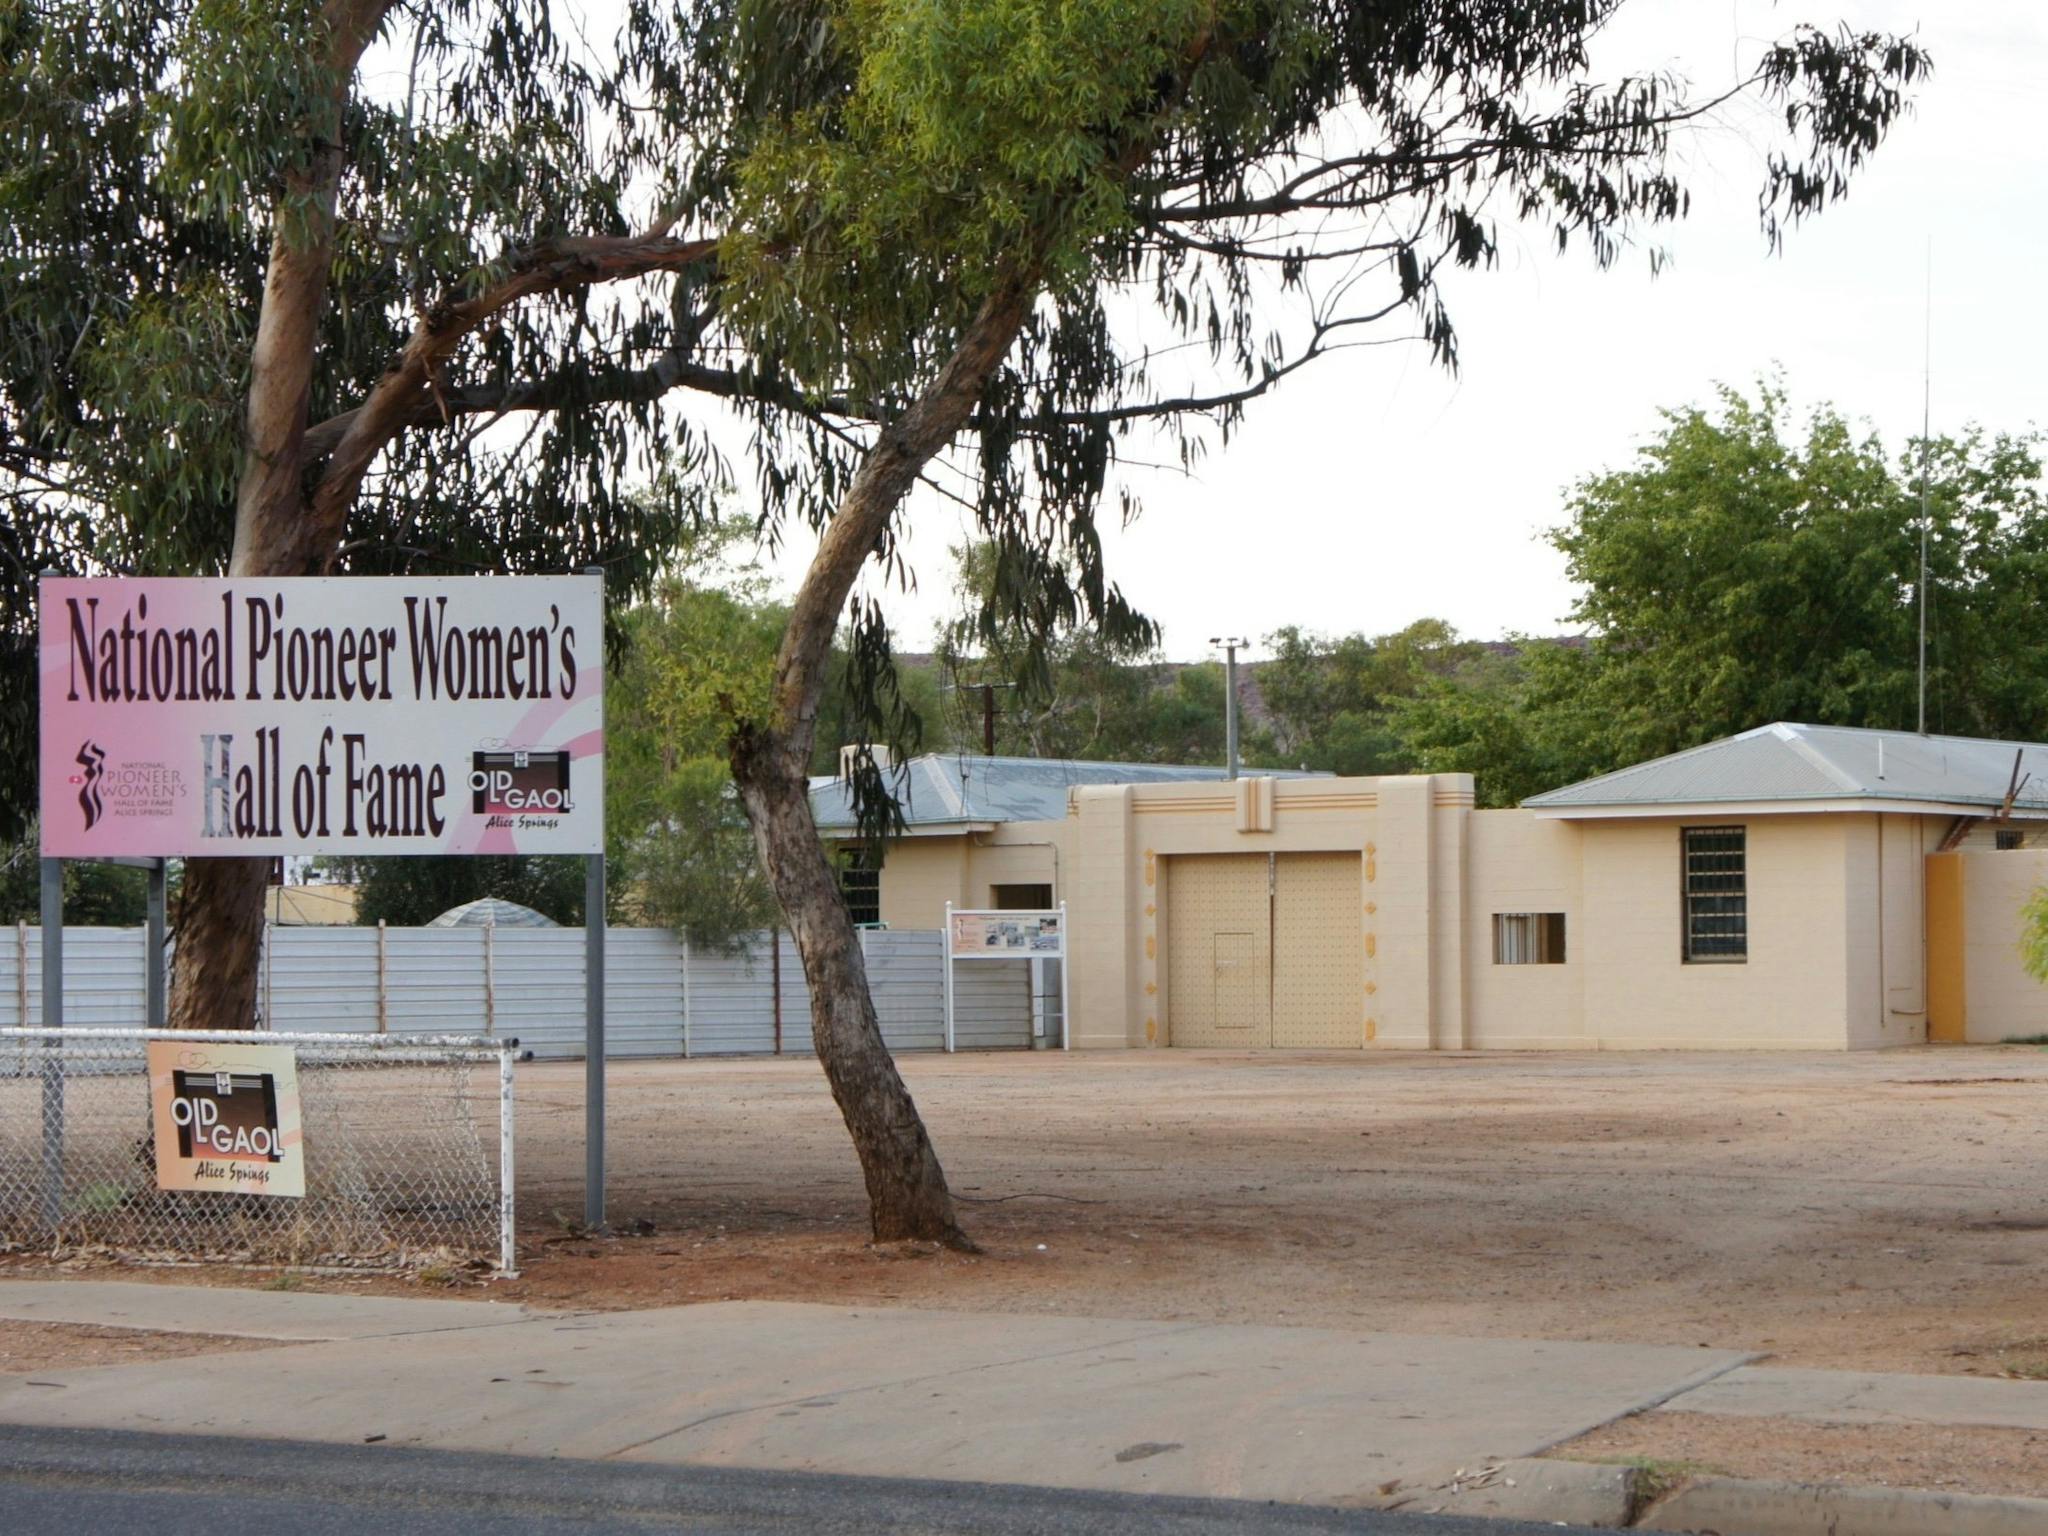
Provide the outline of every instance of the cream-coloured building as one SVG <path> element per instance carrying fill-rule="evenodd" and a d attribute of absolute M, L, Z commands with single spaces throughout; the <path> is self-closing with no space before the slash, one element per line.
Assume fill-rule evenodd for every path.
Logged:
<path fill-rule="evenodd" d="M 987 759 L 919 758 L 897 771 L 909 829 L 875 862 L 847 850 L 855 914 L 893 927 L 938 928 L 947 902 L 962 907 L 1069 907 L 1074 1046 L 1245 1048 L 1861 1048 L 1931 1041 L 1993 1041 L 2048 1032 L 2048 993 L 2019 966 L 2020 905 L 2048 875 L 2048 747 L 1779 723 L 1545 794 L 1511 810 L 1477 810 L 1469 775 L 1224 777 L 1220 770 Z M 827 836 L 850 831 L 843 785 L 817 784 L 813 800 Z"/>

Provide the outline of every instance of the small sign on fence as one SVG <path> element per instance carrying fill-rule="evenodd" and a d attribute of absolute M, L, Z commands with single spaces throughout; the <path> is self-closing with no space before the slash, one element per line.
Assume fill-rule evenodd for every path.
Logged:
<path fill-rule="evenodd" d="M 157 1188 L 166 1190 L 223 1192 L 300 1199 L 305 1193 L 302 1128 L 296 1058 L 291 1046 L 199 1043 L 153 1040 L 147 1044 Z"/>

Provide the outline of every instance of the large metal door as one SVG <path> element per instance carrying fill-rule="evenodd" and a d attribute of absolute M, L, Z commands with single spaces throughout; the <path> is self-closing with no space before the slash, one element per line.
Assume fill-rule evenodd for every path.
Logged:
<path fill-rule="evenodd" d="M 1364 992 L 1361 860 L 1357 853 L 1284 853 L 1277 855 L 1273 882 L 1272 1043 L 1277 1047 L 1309 1049 L 1362 1048 Z"/>
<path fill-rule="evenodd" d="M 1173 1046 L 1215 1048 L 1263 1048 L 1272 1044 L 1272 910 L 1270 861 L 1266 855 L 1191 855 L 1166 858 L 1168 1041 Z"/>

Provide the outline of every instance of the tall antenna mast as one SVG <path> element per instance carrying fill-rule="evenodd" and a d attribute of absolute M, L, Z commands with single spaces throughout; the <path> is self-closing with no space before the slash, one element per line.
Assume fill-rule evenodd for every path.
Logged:
<path fill-rule="evenodd" d="M 1920 460 L 1920 542 L 1918 590 L 1918 692 L 1917 733 L 1926 736 L 1929 508 L 1928 466 L 1931 423 L 1931 235 L 1927 250 L 1923 342 L 1923 426 Z"/>

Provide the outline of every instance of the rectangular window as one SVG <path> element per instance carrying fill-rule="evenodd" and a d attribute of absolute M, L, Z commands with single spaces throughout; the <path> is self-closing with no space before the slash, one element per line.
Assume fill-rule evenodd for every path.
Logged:
<path fill-rule="evenodd" d="M 838 867 L 838 881 L 841 895 L 853 923 L 857 926 L 880 926 L 880 869 L 869 867 L 871 862 L 864 849 L 853 848 L 842 852 Z"/>
<path fill-rule="evenodd" d="M 1496 965 L 1559 964 L 1565 963 L 1565 913 L 1496 913 L 1493 918 L 1493 960 Z"/>
<path fill-rule="evenodd" d="M 2025 846 L 2025 833 L 2019 829 L 1997 829 L 1994 833 L 1995 849 L 2001 851 L 2022 850 Z"/>
<path fill-rule="evenodd" d="M 995 910 L 1018 911 L 1047 911 L 1053 908 L 1051 884 L 996 884 L 991 887 L 991 905 Z"/>
<path fill-rule="evenodd" d="M 1747 954 L 1746 863 L 1746 828 L 1725 826 L 1682 828 L 1684 934 L 1683 959 L 1689 963 L 1744 962 Z"/>

